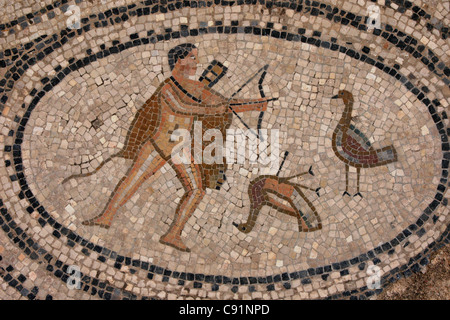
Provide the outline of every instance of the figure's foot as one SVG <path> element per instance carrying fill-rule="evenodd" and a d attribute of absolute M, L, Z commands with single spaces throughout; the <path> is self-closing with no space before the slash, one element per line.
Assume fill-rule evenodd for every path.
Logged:
<path fill-rule="evenodd" d="M 353 197 L 360 196 L 362 198 L 363 198 L 362 194 L 360 192 L 356 193 Z"/>
<path fill-rule="evenodd" d="M 351 196 L 346 190 L 343 194 L 343 196 L 348 195 L 346 196 Z"/>
<path fill-rule="evenodd" d="M 308 171 L 309 174 L 313 176 L 314 176 L 314 174 L 312 170 L 312 166 L 311 165 Z"/>
<path fill-rule="evenodd" d="M 190 252 L 191 250 L 185 245 L 184 244 L 179 236 L 165 235 L 160 238 L 159 242 L 162 244 L 170 246 L 178 250 L 185 252 Z"/>
<path fill-rule="evenodd" d="M 111 225 L 111 221 L 107 222 L 100 218 L 93 218 L 82 222 L 82 225 L 89 226 L 98 226 L 102 227 L 106 229 L 109 229 Z"/>

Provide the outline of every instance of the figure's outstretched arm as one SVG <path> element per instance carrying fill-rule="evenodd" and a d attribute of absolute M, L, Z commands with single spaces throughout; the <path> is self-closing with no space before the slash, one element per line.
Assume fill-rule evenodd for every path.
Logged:
<path fill-rule="evenodd" d="M 256 99 L 234 99 L 230 100 L 229 106 L 237 113 L 251 111 L 266 111 L 267 109 L 268 101 L 271 101 L 271 99 L 263 98 L 260 98 Z"/>
<path fill-rule="evenodd" d="M 225 97 L 219 93 L 209 88 L 208 92 L 211 93 L 211 99 L 215 101 L 219 101 L 228 103 L 231 108 L 237 113 L 249 111 L 266 111 L 268 102 L 276 100 L 278 99 L 263 98 L 251 99 L 245 99 L 237 98 L 229 99 Z"/>
<path fill-rule="evenodd" d="M 203 94 L 202 100 L 199 102 L 195 102 L 185 101 L 180 95 L 179 90 L 171 85 L 169 85 L 162 90 L 162 96 L 173 110 L 178 113 L 196 115 L 205 115 L 223 114 L 227 112 L 231 112 L 230 106 L 235 113 L 250 111 L 266 111 L 268 102 L 276 99 L 259 98 L 257 99 L 228 99 L 214 91 L 210 90 Z M 172 103 L 168 103 L 170 99 Z"/>

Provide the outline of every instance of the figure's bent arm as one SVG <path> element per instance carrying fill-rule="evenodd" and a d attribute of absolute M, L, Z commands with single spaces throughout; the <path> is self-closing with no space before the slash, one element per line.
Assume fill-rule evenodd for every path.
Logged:
<path fill-rule="evenodd" d="M 219 103 L 215 104 L 206 104 L 203 102 L 198 103 L 196 102 L 187 102 L 182 99 L 179 95 L 176 89 L 175 89 L 170 85 L 162 90 L 162 96 L 173 111 L 179 113 L 183 114 L 196 115 L 202 115 L 209 114 L 207 115 L 219 114 L 223 114 L 229 111 L 228 108 L 228 103 L 224 102 Z M 170 101 L 169 103 L 168 98 Z"/>

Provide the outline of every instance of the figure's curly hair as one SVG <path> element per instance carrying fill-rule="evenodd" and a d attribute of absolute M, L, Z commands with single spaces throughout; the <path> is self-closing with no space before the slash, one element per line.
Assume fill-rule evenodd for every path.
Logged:
<path fill-rule="evenodd" d="M 181 44 L 171 49 L 168 54 L 168 58 L 169 62 L 170 70 L 172 70 L 179 59 L 184 59 L 193 49 L 197 49 L 197 48 L 194 44 L 188 43 L 184 43 L 186 44 Z"/>

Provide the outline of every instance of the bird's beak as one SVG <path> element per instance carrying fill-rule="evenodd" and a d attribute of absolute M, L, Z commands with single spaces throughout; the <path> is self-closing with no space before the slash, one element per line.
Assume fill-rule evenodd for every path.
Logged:
<path fill-rule="evenodd" d="M 340 96 L 336 95 L 331 98 L 332 99 L 338 99 L 339 97 Z"/>

